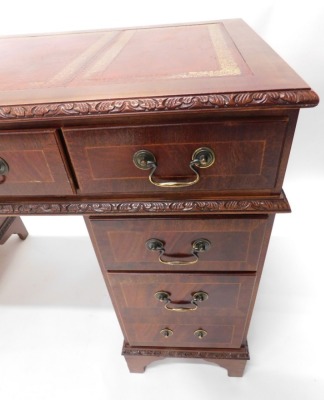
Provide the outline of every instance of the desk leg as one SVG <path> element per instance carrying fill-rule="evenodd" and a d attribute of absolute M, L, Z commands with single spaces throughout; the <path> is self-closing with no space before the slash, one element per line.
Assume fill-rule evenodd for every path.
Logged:
<path fill-rule="evenodd" d="M 0 245 L 4 244 L 12 234 L 18 234 L 18 235 L 21 240 L 25 240 L 28 235 L 28 232 L 20 217 L 0 217 Z"/>

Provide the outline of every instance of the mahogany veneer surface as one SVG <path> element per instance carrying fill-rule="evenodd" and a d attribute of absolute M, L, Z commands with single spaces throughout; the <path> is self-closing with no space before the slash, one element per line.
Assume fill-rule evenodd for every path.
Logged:
<path fill-rule="evenodd" d="M 201 179 L 197 185 L 185 189 L 186 192 L 229 192 L 243 190 L 258 192 L 267 191 L 280 193 L 281 188 L 280 183 L 285 161 L 280 157 L 286 138 L 287 127 L 289 122 L 288 118 L 268 119 L 256 119 L 252 120 L 248 119 L 233 119 L 211 123 L 188 123 L 184 120 L 180 125 L 151 125 L 135 127 L 131 126 L 116 128 L 107 127 L 95 128 L 79 128 L 63 129 L 63 131 L 78 181 L 80 193 L 96 193 L 100 192 L 113 193 L 147 193 L 145 194 L 185 191 L 173 188 L 159 188 L 147 184 L 148 172 L 136 168 L 133 162 L 133 155 L 143 148 L 153 153 L 157 161 L 156 180 L 190 179 L 194 173 L 188 168 L 194 151 L 202 147 L 208 147 L 214 151 L 216 159 L 212 167 L 200 170 Z"/>
<path fill-rule="evenodd" d="M 0 131 L 0 157 L 6 160 L 9 167 L 9 172 L 4 183 L 0 187 L 0 195 L 19 195 L 23 196 L 30 195 L 68 195 L 73 193 L 56 137 L 56 133 L 54 129 L 43 130 L 30 130 Z"/>
<path fill-rule="evenodd" d="M 234 348 L 241 348 L 250 300 L 256 276 L 208 274 L 203 275 L 175 273 L 171 274 L 109 273 L 108 278 L 114 298 L 118 305 L 117 311 L 125 331 L 125 337 L 130 345 L 174 347 L 180 346 Z M 184 307 L 183 302 L 190 302 L 193 293 L 203 290 L 209 297 L 198 306 L 197 310 L 180 312 L 167 310 L 162 303 L 155 299 L 154 294 L 161 290 L 169 292 L 173 303 L 168 306 L 174 308 Z M 166 339 L 159 331 L 166 327 L 175 333 Z M 195 336 L 194 332 L 199 329 L 204 329 L 207 333 L 206 337 L 201 339 Z"/>
<path fill-rule="evenodd" d="M 229 376 L 242 376 L 248 356 L 247 337 L 275 214 L 291 210 L 282 187 L 300 107 L 314 107 L 319 100 L 315 92 L 241 19 L 205 23 L 0 38 L 0 220 L 3 242 L 12 232 L 26 235 L 18 215 L 83 215 L 124 336 L 123 354 L 131 372 L 142 372 L 149 363 L 167 357 L 197 358 L 210 361 L 227 369 Z M 206 165 L 207 156 L 198 157 L 196 151 L 208 148 L 214 156 L 214 163 Z M 136 160 L 137 151 L 152 152 L 156 161 Z M 152 240 L 162 242 L 162 248 L 149 247 Z M 194 247 L 197 240 L 205 243 Z"/>
<path fill-rule="evenodd" d="M 217 217 L 205 219 L 174 218 L 162 219 L 91 219 L 91 224 L 93 232 L 93 239 L 99 248 L 102 262 L 107 270 L 126 270 L 130 271 L 137 270 L 186 271 L 190 270 L 199 271 L 257 271 L 265 232 L 269 219 L 265 216 L 252 217 L 238 216 L 236 217 Z M 210 247 L 206 252 L 198 253 L 199 261 L 191 265 L 166 265 L 159 262 L 159 253 L 147 249 L 146 242 L 154 237 L 165 243 L 165 253 L 162 259 L 168 262 L 178 261 L 193 262 L 192 249 L 192 244 L 195 240 L 206 239 L 210 242 Z"/>

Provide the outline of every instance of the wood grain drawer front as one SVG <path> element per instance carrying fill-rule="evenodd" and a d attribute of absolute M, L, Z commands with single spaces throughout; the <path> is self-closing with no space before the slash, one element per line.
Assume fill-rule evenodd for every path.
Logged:
<path fill-rule="evenodd" d="M 235 274 L 231 275 L 219 274 L 181 274 L 107 273 L 108 280 L 117 313 L 127 341 L 131 345 L 147 346 L 151 345 L 158 346 L 218 347 L 235 348 L 241 346 L 255 280 L 255 275 Z M 178 308 L 193 308 L 191 301 L 195 293 L 201 291 L 208 294 L 208 298 L 200 302 L 195 310 L 185 311 L 177 311 Z M 156 293 L 161 291 L 167 292 L 171 301 L 167 303 L 157 300 Z M 200 338 L 195 332 L 201 330 L 208 333 Z M 171 330 L 173 334 L 165 335 L 163 330 Z"/>
<path fill-rule="evenodd" d="M 137 127 L 107 127 L 64 129 L 64 135 L 74 167 L 81 193 L 114 193 L 143 194 L 170 193 L 230 192 L 240 190 L 279 192 L 281 187 L 277 182 L 278 174 L 283 176 L 285 165 L 281 166 L 281 156 L 288 119 L 238 120 L 218 122 Z M 143 170 L 136 167 L 133 161 L 134 154 L 141 150 L 150 151 L 155 157 L 157 167 L 151 179 L 158 183 L 179 182 L 193 182 L 196 176 L 189 166 L 195 151 L 203 146 L 209 148 L 214 152 L 215 162 L 208 168 L 196 168 L 200 180 L 191 186 L 179 188 L 159 187 L 149 181 L 150 170 Z"/>
<path fill-rule="evenodd" d="M 268 222 L 267 216 L 248 217 L 244 216 L 216 216 L 206 219 L 185 218 L 181 219 L 162 218 L 138 219 L 90 219 L 92 239 L 101 259 L 102 265 L 108 270 L 134 270 L 169 271 L 255 271 L 258 267 L 260 253 L 262 248 L 264 235 Z M 208 241 L 210 245 L 205 251 L 193 252 L 193 243 L 202 239 Z M 157 239 L 164 244 L 164 252 L 156 250 L 149 250 L 148 245 L 149 239 Z"/>
<path fill-rule="evenodd" d="M 72 190 L 64 165 L 56 139 L 54 130 L 47 130 L 7 131 L 0 131 L 0 157 L 8 165 L 7 172 L 4 178 L 0 178 L 0 196 L 23 195 L 63 195 L 72 194 Z"/>

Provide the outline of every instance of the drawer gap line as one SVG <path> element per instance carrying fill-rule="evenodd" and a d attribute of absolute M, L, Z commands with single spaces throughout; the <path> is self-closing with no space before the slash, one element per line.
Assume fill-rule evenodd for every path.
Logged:
<path fill-rule="evenodd" d="M 66 144 L 62 130 L 60 128 L 56 130 L 60 145 L 61 148 L 64 154 L 65 164 L 66 169 L 67 167 L 67 172 L 71 180 L 76 191 L 77 192 L 79 191 L 80 187 L 75 173 L 70 155 Z"/>

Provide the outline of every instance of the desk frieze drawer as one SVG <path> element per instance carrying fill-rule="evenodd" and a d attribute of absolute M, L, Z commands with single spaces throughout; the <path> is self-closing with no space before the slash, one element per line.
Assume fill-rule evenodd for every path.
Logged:
<path fill-rule="evenodd" d="M 237 274 L 233 275 L 217 274 L 178 274 L 108 273 L 107 278 L 114 300 L 115 307 L 125 334 L 125 338 L 130 345 L 172 347 L 208 347 L 239 348 L 242 344 L 244 332 L 247 322 L 249 308 L 255 280 L 255 275 Z M 167 293 L 167 300 L 159 300 L 158 294 Z M 202 292 L 204 297 L 198 298 Z"/>
<path fill-rule="evenodd" d="M 0 196 L 24 195 L 68 195 L 73 193 L 72 189 L 57 142 L 54 129 L 48 129 L 44 130 L 32 130 L 0 131 Z"/>
<path fill-rule="evenodd" d="M 283 146 L 286 140 L 286 132 L 289 121 L 289 117 L 278 117 L 273 119 L 236 119 L 225 121 L 202 123 L 190 123 L 138 126 L 78 128 L 64 128 L 63 132 L 79 186 L 80 193 L 118 193 L 139 194 L 184 193 L 230 192 L 248 190 L 257 192 L 280 193 L 283 174 L 286 166 L 286 160 L 280 158 Z"/>
<path fill-rule="evenodd" d="M 140 219 L 136 218 L 112 219 L 90 218 L 89 229 L 92 240 L 104 269 L 111 270 L 184 271 L 256 271 L 259 264 L 260 254 L 265 243 L 265 233 L 267 229 L 271 229 L 271 222 L 266 214 L 257 216 L 214 216 L 210 218 L 150 218 Z"/>

